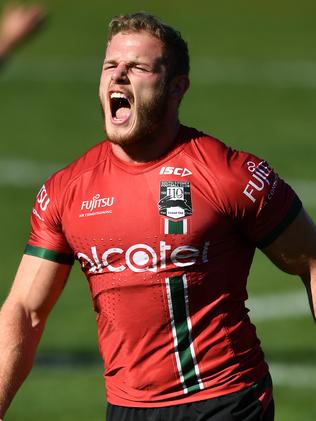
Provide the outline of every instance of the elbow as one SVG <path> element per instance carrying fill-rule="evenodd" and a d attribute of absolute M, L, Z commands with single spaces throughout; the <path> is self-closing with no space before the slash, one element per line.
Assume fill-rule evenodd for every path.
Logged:
<path fill-rule="evenodd" d="M 37 329 L 35 328 L 40 328 L 44 326 L 48 315 L 39 309 L 30 309 L 28 312 L 29 317 L 31 325 L 32 328 Z"/>
<path fill-rule="evenodd" d="M 42 321 L 42 320 L 40 316 L 37 311 L 31 311 L 29 317 L 30 315 L 30 320 L 32 328 L 36 328 L 40 326 Z"/>
<path fill-rule="evenodd" d="M 32 329 L 35 329 L 45 324 L 46 317 L 40 309 L 34 308 L 19 302 L 13 303 L 8 303 L 8 313 L 12 315 L 18 315 L 19 319 L 20 319 L 22 324 Z"/>

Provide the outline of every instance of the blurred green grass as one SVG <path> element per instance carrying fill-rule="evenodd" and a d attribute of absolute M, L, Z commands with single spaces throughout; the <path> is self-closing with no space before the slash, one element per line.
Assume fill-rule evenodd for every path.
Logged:
<path fill-rule="evenodd" d="M 46 420 L 71 421 L 78 420 L 101 421 L 105 419 L 105 411 L 106 407 L 104 397 L 104 388 L 102 380 L 97 369 L 93 367 L 88 369 L 79 368 L 75 370 L 66 368 L 62 369 L 45 370 L 41 369 L 34 369 L 17 396 L 13 406 L 6 417 L 6 421 L 14 421 L 21 420 L 25 421 Z"/>
<path fill-rule="evenodd" d="M 21 187 L 0 183 L 2 232 L 0 278 L 0 297 L 3 302 L 23 250 L 29 229 L 28 220 L 35 194 L 47 175 L 45 167 L 52 163 L 58 167 L 74 159 L 104 136 L 97 97 L 99 75 L 105 47 L 106 24 L 113 15 L 138 10 L 150 11 L 178 28 L 188 41 L 191 52 L 191 87 L 181 109 L 181 119 L 185 123 L 213 134 L 234 147 L 251 151 L 267 159 L 285 179 L 316 181 L 315 167 L 316 51 L 314 46 L 316 37 L 316 4 L 313 0 L 265 2 L 241 1 L 201 1 L 185 4 L 179 1 L 150 4 L 144 1 L 116 2 L 73 0 L 42 1 L 50 10 L 50 17 L 41 34 L 24 47 L 10 61 L 0 76 L 0 117 L 1 125 L 0 162 L 26 160 L 43 165 L 43 174 L 37 182 Z M 96 363 L 97 348 L 94 315 L 86 282 L 76 266 L 63 294 L 52 313 L 39 349 L 39 356 L 51 360 L 64 355 L 92 362 L 91 367 L 70 367 L 46 368 L 42 365 L 36 366 L 11 407 L 6 420 L 104 420 L 104 396 L 101 364 Z M 268 359 L 273 364 L 282 364 L 290 371 L 296 365 L 315 366 L 316 341 L 313 332 L 314 324 L 308 315 L 255 322 Z M 276 378 L 275 393 L 277 408 L 276 421 L 312 421 L 316 418 L 315 395 L 316 382 L 309 381 L 309 386 L 281 383 Z M 301 291 L 303 287 L 298 279 L 282 273 L 273 267 L 259 251 L 249 279 L 249 294 L 254 296 L 291 291 Z M 311 204 L 308 209 L 315 219 L 316 208 Z"/>

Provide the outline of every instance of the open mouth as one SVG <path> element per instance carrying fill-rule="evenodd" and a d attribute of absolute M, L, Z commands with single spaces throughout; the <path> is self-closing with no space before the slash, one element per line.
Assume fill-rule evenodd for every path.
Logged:
<path fill-rule="evenodd" d="M 127 121 L 130 115 L 131 111 L 131 105 L 126 95 L 120 92 L 112 92 L 110 96 L 111 112 L 112 117 L 114 121 L 122 123 L 123 122 Z"/>

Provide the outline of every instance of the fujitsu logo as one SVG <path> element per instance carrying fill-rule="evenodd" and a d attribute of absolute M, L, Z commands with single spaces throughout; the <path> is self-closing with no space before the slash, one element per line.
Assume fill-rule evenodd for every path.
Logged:
<path fill-rule="evenodd" d="M 244 189 L 243 194 L 246 195 L 254 204 L 257 199 L 256 194 L 261 191 L 264 189 L 265 185 L 270 186 L 269 177 L 272 171 L 272 170 L 269 166 L 266 161 L 262 161 L 257 164 L 251 161 L 247 162 L 248 171 L 252 173 L 251 178 Z"/>
<path fill-rule="evenodd" d="M 156 272 L 160 269 L 165 269 L 170 266 L 181 267 L 191 266 L 195 264 L 203 264 L 208 263 L 208 253 L 210 242 L 206 241 L 201 249 L 188 245 L 179 246 L 174 249 L 164 241 L 160 241 L 158 251 L 147 244 L 134 244 L 125 250 L 118 247 L 113 247 L 105 250 L 101 250 L 96 246 L 92 246 L 89 253 L 77 252 L 77 258 L 81 264 L 82 269 L 89 273 L 120 272 L 124 271 L 128 269 L 134 272 L 145 272 L 147 271 Z"/>
<path fill-rule="evenodd" d="M 174 167 L 162 167 L 160 171 L 160 174 L 163 175 L 177 175 L 182 177 L 187 176 L 192 174 L 192 172 L 186 168 Z"/>
<path fill-rule="evenodd" d="M 101 208 L 108 207 L 112 206 L 114 202 L 114 197 L 109 198 L 105 197 L 101 198 L 99 193 L 90 200 L 82 201 L 81 206 L 81 210 L 87 210 L 91 212 L 95 209 Z"/>
<path fill-rule="evenodd" d="M 46 211 L 47 208 L 50 202 L 50 197 L 49 199 L 47 191 L 45 185 L 46 184 L 44 184 L 37 195 L 37 203 L 39 204 L 40 208 L 42 211 Z"/>

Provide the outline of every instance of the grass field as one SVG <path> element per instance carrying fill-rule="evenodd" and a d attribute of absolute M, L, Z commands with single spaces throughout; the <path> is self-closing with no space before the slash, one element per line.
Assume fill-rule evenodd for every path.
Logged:
<path fill-rule="evenodd" d="M 296 187 L 311 215 L 316 221 L 316 174 L 315 167 L 316 143 L 316 48 L 316 4 L 314 0 L 240 1 L 157 2 L 133 1 L 109 2 L 98 0 L 42 0 L 49 10 L 50 17 L 40 36 L 19 51 L 2 71 L 0 78 L 1 139 L 0 144 L 0 217 L 3 222 L 1 240 L 0 299 L 4 300 L 24 247 L 29 229 L 29 216 L 34 196 L 49 173 L 77 157 L 90 146 L 103 138 L 101 115 L 97 99 L 99 73 L 105 46 L 107 21 L 114 15 L 137 10 L 150 11 L 178 28 L 189 42 L 191 53 L 191 88 L 182 106 L 181 117 L 183 122 L 213 134 L 236 148 L 249 150 L 269 160 L 279 173 Z M 97 353 L 95 322 L 86 282 L 76 266 L 62 296 L 50 318 L 40 346 L 37 364 L 9 410 L 6 421 L 58 421 L 103 420 L 105 408 L 102 368 Z M 316 419 L 316 342 L 315 327 L 307 307 L 300 281 L 276 270 L 259 251 L 249 281 L 250 306 L 274 379 L 278 421 L 312 421 Z"/>

